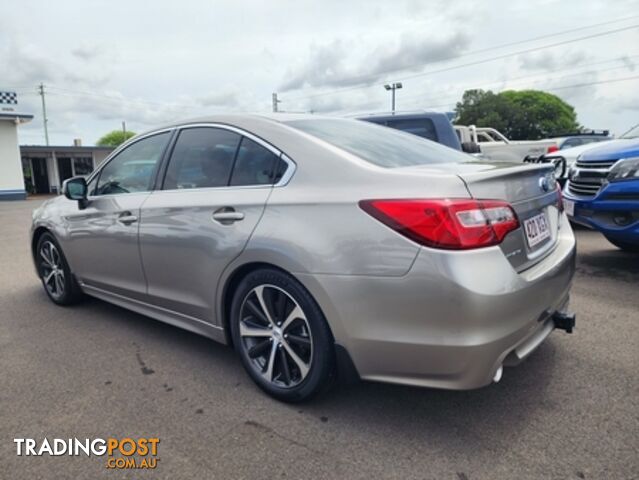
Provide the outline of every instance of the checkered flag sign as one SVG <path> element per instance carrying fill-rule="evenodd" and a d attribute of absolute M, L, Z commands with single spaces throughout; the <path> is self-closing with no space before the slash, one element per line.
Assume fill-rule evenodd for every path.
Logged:
<path fill-rule="evenodd" d="M 17 105 L 18 101 L 17 100 L 17 96 L 16 92 L 8 92 L 0 91 L 0 104 L 12 104 Z"/>

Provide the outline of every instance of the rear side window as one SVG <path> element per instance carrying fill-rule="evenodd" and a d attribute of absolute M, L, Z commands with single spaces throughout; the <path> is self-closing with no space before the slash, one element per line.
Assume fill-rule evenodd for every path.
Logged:
<path fill-rule="evenodd" d="M 185 129 L 181 131 L 174 147 L 164 181 L 164 189 L 184 189 L 218 187 L 228 185 L 232 170 L 234 160 L 241 138 L 239 134 L 227 130 L 210 127 L 199 127 Z"/>
<path fill-rule="evenodd" d="M 457 163 L 473 161 L 472 157 L 437 143 L 406 133 L 365 121 L 345 119 L 320 119 L 293 120 L 286 123 L 290 126 L 322 140 L 375 165 L 387 168 L 405 167 L 417 165 L 445 163 Z"/>
<path fill-rule="evenodd" d="M 438 138 L 435 126 L 431 119 L 423 118 L 421 119 L 408 119 L 388 120 L 386 123 L 387 126 L 399 130 L 433 141 L 437 142 Z"/>
<path fill-rule="evenodd" d="M 244 137 L 239 148 L 232 175 L 230 185 L 233 186 L 256 185 L 265 185 L 273 183 L 273 172 L 279 159 L 280 158 L 269 150 L 248 138 Z"/>

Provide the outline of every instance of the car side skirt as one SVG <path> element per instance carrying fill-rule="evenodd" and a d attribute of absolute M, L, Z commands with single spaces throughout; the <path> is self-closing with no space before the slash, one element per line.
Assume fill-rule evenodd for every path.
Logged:
<path fill-rule="evenodd" d="M 86 294 L 152 318 L 174 326 L 180 328 L 202 335 L 223 344 L 227 344 L 227 340 L 223 328 L 213 325 L 202 320 L 179 313 L 141 301 L 107 291 L 96 287 L 80 283 L 81 288 Z"/>

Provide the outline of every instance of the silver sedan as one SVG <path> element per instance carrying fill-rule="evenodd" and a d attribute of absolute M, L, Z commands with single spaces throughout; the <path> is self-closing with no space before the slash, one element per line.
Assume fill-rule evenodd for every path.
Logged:
<path fill-rule="evenodd" d="M 571 332 L 575 318 L 566 311 L 574 268 L 575 242 L 550 168 L 538 165 L 488 164 L 416 136 L 357 120 L 300 115 L 227 115 L 173 124 L 139 135 L 119 148 L 89 177 L 66 180 L 62 196 L 46 202 L 34 212 L 31 248 L 36 267 L 48 297 L 57 304 L 68 306 L 87 294 L 234 346 L 251 378 L 265 391 L 282 401 L 302 401 L 327 388 L 338 376 L 448 389 L 472 389 L 498 381 L 505 366 L 516 364 L 531 353 L 556 327 Z"/>

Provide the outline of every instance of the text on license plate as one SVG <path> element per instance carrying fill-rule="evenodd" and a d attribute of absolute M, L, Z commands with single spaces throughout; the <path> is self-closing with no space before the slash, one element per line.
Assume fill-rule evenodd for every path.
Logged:
<path fill-rule="evenodd" d="M 546 214 L 542 213 L 525 220 L 524 221 L 524 228 L 529 247 L 533 247 L 551 236 Z"/>

